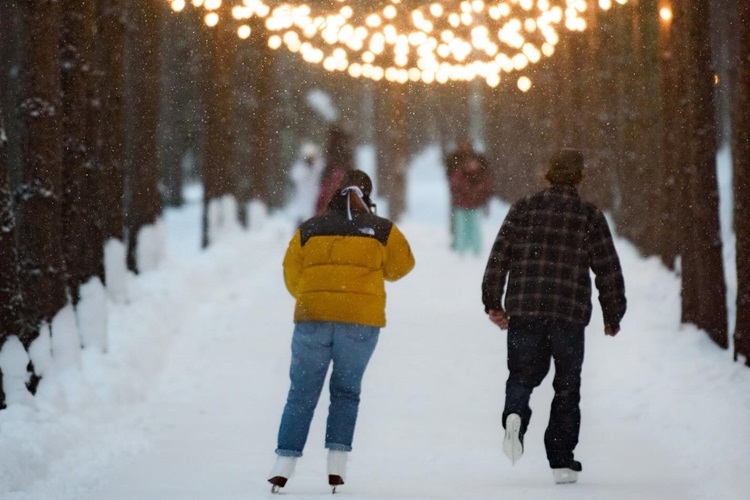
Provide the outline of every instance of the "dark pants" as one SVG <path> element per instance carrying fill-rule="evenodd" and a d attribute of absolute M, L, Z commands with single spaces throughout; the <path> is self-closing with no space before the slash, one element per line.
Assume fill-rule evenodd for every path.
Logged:
<path fill-rule="evenodd" d="M 533 389 L 539 386 L 549 371 L 550 359 L 554 359 L 555 369 L 553 384 L 555 392 L 548 425 L 545 435 L 545 445 L 550 466 L 555 469 L 573 460 L 573 453 L 578 441 L 580 425 L 580 394 L 581 372 L 584 355 L 584 326 L 550 320 L 537 320 L 513 317 L 510 321 L 508 336 L 508 361 L 509 375 L 506 386 L 506 396 L 503 423 L 508 415 L 514 413 L 520 415 L 522 422 L 521 431 L 522 435 L 528 426 L 532 412 L 529 406 L 529 400 Z"/>

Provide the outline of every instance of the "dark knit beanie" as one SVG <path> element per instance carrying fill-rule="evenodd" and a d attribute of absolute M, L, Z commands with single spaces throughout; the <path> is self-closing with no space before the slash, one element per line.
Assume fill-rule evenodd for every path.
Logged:
<path fill-rule="evenodd" d="M 546 180 L 552 184 L 559 184 L 575 186 L 579 184 L 583 177 L 583 172 L 584 164 L 583 155 L 580 151 L 570 148 L 563 148 L 552 155 L 549 162 L 549 166 L 545 176 Z"/>
<path fill-rule="evenodd" d="M 372 182 L 369 176 L 364 172 L 360 170 L 348 170 L 340 183 L 338 189 L 342 189 L 346 187 L 353 186 L 359 187 L 365 197 L 369 198 L 373 188 Z"/>

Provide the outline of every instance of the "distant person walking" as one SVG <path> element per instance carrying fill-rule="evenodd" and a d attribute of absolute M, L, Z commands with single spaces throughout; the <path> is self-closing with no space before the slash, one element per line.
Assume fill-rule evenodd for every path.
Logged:
<path fill-rule="evenodd" d="M 478 256 L 481 251 L 481 216 L 486 207 L 492 193 L 492 183 L 490 174 L 482 157 L 477 155 L 467 157 L 460 166 L 451 174 L 449 179 L 454 218 L 454 238 L 453 247 L 456 252 L 461 253 L 469 251 Z"/>
<path fill-rule="evenodd" d="M 465 138 L 459 141 L 456 150 L 445 156 L 444 160 L 446 173 L 446 177 L 449 182 L 453 174 L 461 169 L 464 164 L 468 159 L 476 156 L 476 152 L 474 151 L 471 139 Z M 450 191 L 449 207 L 450 211 L 449 216 L 451 240 L 451 247 L 455 248 L 455 205 L 452 191 Z"/>
<path fill-rule="evenodd" d="M 532 412 L 528 404 L 532 392 L 542 381 L 550 369 L 550 358 L 556 363 L 553 384 L 555 393 L 544 440 L 549 463 L 557 483 L 575 482 L 582 467 L 574 458 L 574 450 L 578 442 L 580 423 L 580 388 L 584 349 L 584 330 L 592 314 L 590 270 L 596 274 L 595 281 L 603 314 L 605 335 L 614 336 L 620 331 L 620 322 L 626 310 L 624 283 L 619 260 L 607 222 L 598 208 L 578 196 L 577 187 L 583 177 L 583 155 L 575 149 L 562 149 L 551 157 L 546 177 L 549 187 L 512 205 L 502 225 L 489 258 L 482 285 L 483 303 L 491 321 L 504 330 L 508 329 L 508 375 L 503 423 L 505 430 L 503 450 L 513 463 L 521 457 L 524 449 L 524 438 Z M 506 277 L 508 281 L 506 294 L 503 300 Z"/>
<path fill-rule="evenodd" d="M 313 143 L 304 143 L 300 152 L 300 157 L 295 161 L 290 170 L 290 177 L 294 186 L 294 191 L 293 198 L 291 202 L 291 209 L 292 215 L 299 225 L 314 215 L 319 192 L 320 180 L 323 168 L 323 163 L 318 153 L 318 149 Z"/>
<path fill-rule="evenodd" d="M 325 153 L 325 165 L 322 173 L 315 211 L 315 215 L 322 215 L 327 209 L 330 201 L 334 195 L 346 173 L 354 169 L 354 160 L 353 153 L 348 134 L 334 124 L 329 130 Z"/>
<path fill-rule="evenodd" d="M 410 272 L 415 263 L 407 240 L 391 221 L 372 214 L 369 208 L 372 182 L 365 172 L 354 170 L 346 173 L 323 215 L 315 217 L 303 223 L 290 242 L 283 263 L 285 284 L 296 301 L 290 373 L 291 383 L 278 434 L 277 459 L 269 480 L 273 492 L 285 486 L 292 474 L 298 457 L 302 456 L 311 423 L 329 367 L 333 363 L 330 381 L 330 402 L 325 439 L 328 456 L 329 485 L 335 488 L 345 482 L 347 457 L 351 449 L 358 412 L 363 375 L 377 343 L 380 329 L 385 325 L 385 281 L 396 281 Z"/>

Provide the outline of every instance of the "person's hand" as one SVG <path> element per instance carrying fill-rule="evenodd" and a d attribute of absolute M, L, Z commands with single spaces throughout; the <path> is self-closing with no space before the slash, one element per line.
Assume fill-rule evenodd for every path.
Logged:
<path fill-rule="evenodd" d="M 501 310 L 489 310 L 489 318 L 492 322 L 503 330 L 507 330 L 509 320 L 507 315 L 505 311 Z"/>
<path fill-rule="evenodd" d="M 604 327 L 605 335 L 614 337 L 618 334 L 620 330 L 620 326 L 618 325 L 609 325 L 605 324 L 605 329 Z"/>

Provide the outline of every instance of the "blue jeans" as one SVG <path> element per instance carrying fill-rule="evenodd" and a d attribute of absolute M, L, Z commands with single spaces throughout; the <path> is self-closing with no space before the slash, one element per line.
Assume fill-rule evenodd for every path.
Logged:
<path fill-rule="evenodd" d="M 480 209 L 467 209 L 457 208 L 455 211 L 455 227 L 454 248 L 458 253 L 462 253 L 470 249 L 475 255 L 479 255 L 481 251 L 481 242 Z"/>
<path fill-rule="evenodd" d="M 552 403 L 549 421 L 545 434 L 545 446 L 549 463 L 552 468 L 562 467 L 574 459 L 574 450 L 578 442 L 581 418 L 579 405 L 580 397 L 581 372 L 584 356 L 584 326 L 556 321 L 513 317 L 510 321 L 508 333 L 508 361 L 509 375 L 506 385 L 506 398 L 503 416 L 503 425 L 508 415 L 514 413 L 521 417 L 521 434 L 526 432 L 532 413 L 529 402 L 533 389 L 539 386 L 549 371 L 551 358 L 556 365 L 553 386 L 555 393 Z"/>
<path fill-rule="evenodd" d="M 308 435 L 310 426 L 325 380 L 329 365 L 333 362 L 333 368 L 330 380 L 330 402 L 325 441 L 326 448 L 334 450 L 351 451 L 353 437 L 358 411 L 363 375 L 377 343 L 379 335 L 379 327 L 348 323 L 310 321 L 297 323 L 295 327 L 292 342 L 292 357 L 290 369 L 291 385 L 280 425 L 276 453 L 281 456 L 301 457 Z"/>

